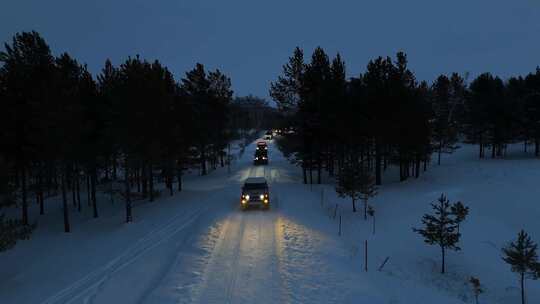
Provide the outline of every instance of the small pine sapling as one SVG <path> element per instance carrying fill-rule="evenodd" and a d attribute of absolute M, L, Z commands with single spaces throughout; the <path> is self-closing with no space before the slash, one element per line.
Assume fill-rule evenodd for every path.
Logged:
<path fill-rule="evenodd" d="M 442 261 L 441 268 L 441 273 L 445 273 L 445 255 L 447 249 L 458 251 L 461 249 L 458 244 L 461 235 L 457 230 L 458 221 L 455 214 L 452 211 L 449 201 L 443 193 L 438 200 L 438 204 L 432 203 L 430 204 L 435 212 L 433 215 L 429 214 L 424 214 L 422 221 L 425 227 L 421 229 L 413 228 L 413 231 L 418 233 L 424 237 L 424 242 L 430 245 L 438 245 L 441 250 Z"/>
<path fill-rule="evenodd" d="M 502 259 L 511 266 L 511 271 L 518 274 L 520 283 L 521 299 L 522 304 L 525 304 L 525 288 L 524 283 L 526 278 L 530 278 L 536 281 L 540 276 L 540 265 L 537 252 L 538 245 L 532 241 L 529 235 L 522 229 L 518 234 L 517 240 L 511 242 L 506 246 L 502 250 L 503 255 Z"/>
<path fill-rule="evenodd" d="M 352 206 L 353 212 L 356 212 L 356 202 L 360 197 L 361 186 L 360 174 L 361 170 L 360 167 L 361 165 L 359 161 L 350 160 L 346 161 L 340 169 L 338 175 L 336 187 L 336 191 L 340 197 L 344 198 L 346 197 L 350 197 L 352 201 Z"/>
<path fill-rule="evenodd" d="M 375 178 L 369 169 L 365 165 L 361 165 L 360 180 L 361 187 L 360 188 L 360 197 L 364 202 L 364 219 L 367 220 L 368 210 L 368 200 L 373 197 L 377 195 L 377 190 Z"/>
<path fill-rule="evenodd" d="M 475 303 L 478 304 L 479 302 L 479 297 L 484 291 L 481 284 L 479 279 L 475 277 L 471 277 L 468 282 L 472 285 L 472 289 L 475 297 Z"/>

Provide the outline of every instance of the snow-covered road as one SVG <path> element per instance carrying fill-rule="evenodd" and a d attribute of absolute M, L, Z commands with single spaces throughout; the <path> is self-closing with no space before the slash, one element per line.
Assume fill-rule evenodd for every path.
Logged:
<path fill-rule="evenodd" d="M 288 295 L 280 262 L 280 241 L 284 234 L 280 230 L 279 194 L 278 190 L 280 182 L 287 182 L 291 180 L 280 180 L 282 170 L 286 170 L 287 163 L 278 151 L 270 151 L 271 166 L 252 166 L 251 161 L 252 149 L 248 149 L 240 167 L 227 181 L 228 185 L 217 191 L 219 197 L 227 198 L 225 208 L 210 211 L 216 214 L 213 221 L 206 221 L 208 225 L 207 230 L 198 231 L 198 237 L 191 239 L 198 242 L 189 246 L 199 254 L 185 254 L 186 250 L 180 250 L 174 266 L 168 273 L 144 299 L 142 303 L 252 303 L 256 301 L 260 303 L 288 303 Z M 238 201 L 241 182 L 248 177 L 266 177 L 270 183 L 272 200 L 270 211 L 254 209 L 244 212 L 240 211 Z M 229 197 L 226 193 L 233 194 Z"/>

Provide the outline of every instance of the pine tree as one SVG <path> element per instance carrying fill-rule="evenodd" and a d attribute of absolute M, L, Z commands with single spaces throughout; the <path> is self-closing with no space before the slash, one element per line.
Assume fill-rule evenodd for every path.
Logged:
<path fill-rule="evenodd" d="M 535 73 L 531 73 L 525 77 L 524 81 L 525 83 L 525 89 L 524 96 L 522 96 L 522 116 L 521 118 L 525 134 L 525 140 L 533 140 L 535 148 L 534 149 L 536 157 L 540 156 L 540 83 L 540 67 L 537 67 Z"/>
<path fill-rule="evenodd" d="M 376 190 L 374 178 L 368 168 L 356 157 L 352 157 L 352 159 L 345 161 L 338 174 L 337 179 L 336 191 L 340 197 L 351 197 L 353 212 L 356 212 L 356 201 L 360 199 L 364 200 L 364 216 L 366 220 L 367 218 L 368 199 L 376 195 Z"/>
<path fill-rule="evenodd" d="M 280 77 L 279 75 L 277 82 L 271 82 L 270 95 L 276 102 L 279 110 L 288 115 L 295 113 L 297 111 L 301 96 L 300 96 L 302 88 L 302 79 L 305 72 L 306 64 L 305 66 L 304 59 L 303 50 L 298 47 L 296 47 L 293 53 L 293 56 L 289 58 L 289 62 L 282 67 L 283 73 Z"/>
<path fill-rule="evenodd" d="M 375 182 L 375 178 L 369 169 L 366 164 L 361 164 L 361 169 L 360 173 L 358 177 L 361 185 L 360 190 L 360 197 L 364 202 L 364 219 L 367 220 L 368 211 L 369 203 L 369 199 L 377 195 L 377 187 Z"/>
<path fill-rule="evenodd" d="M 361 163 L 357 160 L 349 160 L 344 163 L 340 169 L 338 175 L 336 187 L 336 191 L 340 197 L 350 197 L 352 202 L 352 208 L 353 212 L 356 212 L 356 202 L 360 197 L 362 185 L 360 182 Z"/>
<path fill-rule="evenodd" d="M 455 215 L 451 212 L 451 206 L 449 201 L 443 193 L 438 200 L 438 204 L 430 203 L 435 213 L 434 215 L 428 214 L 424 214 L 422 221 L 425 227 L 421 229 L 413 228 L 413 231 L 418 233 L 424 237 L 424 242 L 430 245 L 437 245 L 440 247 L 442 260 L 441 269 L 441 273 L 445 273 L 445 258 L 446 250 L 452 250 L 459 251 L 461 248 L 457 245 L 461 235 L 457 230 L 458 222 Z"/>
<path fill-rule="evenodd" d="M 524 282 L 526 278 L 530 278 L 536 281 L 540 276 L 540 265 L 537 252 L 538 245 L 532 241 L 529 235 L 522 229 L 518 234 L 517 240 L 511 242 L 506 246 L 502 250 L 503 255 L 502 259 L 511 266 L 511 271 L 517 273 L 519 277 L 521 293 L 521 300 L 522 304 L 526 304 L 525 295 L 525 287 Z"/>
<path fill-rule="evenodd" d="M 438 155 L 438 163 L 440 166 L 441 156 L 442 153 L 451 153 L 456 148 L 455 143 L 457 142 L 458 130 L 452 115 L 454 106 L 452 102 L 453 102 L 450 79 L 444 75 L 440 75 L 432 86 L 433 102 L 432 100 L 434 118 L 432 123 L 433 127 L 433 137 Z"/>
<path fill-rule="evenodd" d="M 194 109 L 193 126 L 193 135 L 197 142 L 196 147 L 198 150 L 200 166 L 201 166 L 201 174 L 206 175 L 208 171 L 207 169 L 208 147 L 210 143 L 210 136 L 214 130 L 207 127 L 204 119 L 209 116 L 210 109 L 208 104 L 210 95 L 210 83 L 203 65 L 199 63 L 197 63 L 194 69 L 186 73 L 186 77 L 182 79 L 181 91 L 183 96 L 187 99 Z"/>
<path fill-rule="evenodd" d="M 52 96 L 51 88 L 55 87 L 51 83 L 54 71 L 54 60 L 49 47 L 43 38 L 35 31 L 15 34 L 11 44 L 5 43 L 5 51 L 0 52 L 0 74 L 2 74 L 3 92 L 1 101 L 4 120 L 2 124 L 4 136 L 2 144 L 8 148 L 4 150 L 8 159 L 13 159 L 17 178 L 18 176 L 17 186 L 20 185 L 21 197 L 21 220 L 24 225 L 29 225 L 28 206 L 28 196 L 30 165 L 40 160 L 47 144 L 46 140 L 51 132 L 47 128 L 47 122 L 42 113 L 49 113 L 48 103 Z"/>

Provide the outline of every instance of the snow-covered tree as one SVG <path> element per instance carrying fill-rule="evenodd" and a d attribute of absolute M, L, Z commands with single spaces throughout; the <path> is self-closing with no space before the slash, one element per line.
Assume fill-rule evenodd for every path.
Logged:
<path fill-rule="evenodd" d="M 442 262 L 441 269 L 441 273 L 445 273 L 445 255 L 447 249 L 458 251 L 461 249 L 458 245 L 459 240 L 461 235 L 458 231 L 458 224 L 459 222 L 456 215 L 452 211 L 450 203 L 444 194 L 442 194 L 437 203 L 430 203 L 436 214 L 427 214 L 424 215 L 422 221 L 425 227 L 421 229 L 413 228 L 413 230 L 424 237 L 424 242 L 431 245 L 438 245 L 441 250 Z"/>
<path fill-rule="evenodd" d="M 511 271 L 517 273 L 519 276 L 522 304 L 525 304 L 525 289 L 524 282 L 526 278 L 530 278 L 534 280 L 538 279 L 540 276 L 540 265 L 537 252 L 538 245 L 532 241 L 529 235 L 522 229 L 518 234 L 517 240 L 511 242 L 502 249 L 503 256 L 503 260 L 511 266 Z"/>

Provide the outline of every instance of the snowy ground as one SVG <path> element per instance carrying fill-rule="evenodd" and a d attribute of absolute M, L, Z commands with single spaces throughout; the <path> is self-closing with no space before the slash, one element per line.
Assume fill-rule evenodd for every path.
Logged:
<path fill-rule="evenodd" d="M 479 277 L 486 290 L 480 303 L 515 303 L 519 301 L 517 278 L 500 258 L 500 248 L 522 228 L 526 229 L 536 241 L 540 241 L 540 186 L 540 162 L 520 153 L 518 145 L 507 160 L 477 160 L 475 147 L 465 146 L 453 155 L 444 157 L 442 166 L 435 166 L 419 179 L 400 183 L 394 181 L 395 172 L 389 172 L 378 196 L 373 199 L 377 218 L 376 234 L 372 235 L 372 221 L 364 221 L 362 212 L 353 215 L 349 201 L 337 198 L 331 185 L 311 186 L 301 184 L 300 170 L 291 166 L 271 143 L 269 166 L 254 167 L 251 163 L 254 145 L 248 146 L 244 155 L 236 161 L 230 173 L 224 168 L 203 177 L 190 176 L 185 184 L 185 191 L 172 197 L 164 196 L 154 203 L 138 203 L 135 209 L 135 223 L 123 224 L 124 213 L 120 201 L 110 206 L 104 204 L 101 217 L 96 220 L 87 215 L 72 214 L 74 231 L 70 234 L 62 233 L 61 206 L 48 207 L 48 214 L 39 219 L 39 228 L 29 241 L 20 242 L 14 249 L 0 254 L 0 302 L 9 304 L 104 303 L 430 303 L 472 303 L 472 294 L 466 282 L 471 275 Z M 462 225 L 462 251 L 448 253 L 448 274 L 439 274 L 439 250 L 424 244 L 411 228 L 419 225 L 422 214 L 430 210 L 429 203 L 437 198 L 444 191 L 451 201 L 461 200 L 471 208 L 469 219 Z M 266 176 L 271 183 L 272 208 L 268 211 L 256 210 L 240 211 L 238 204 L 241 182 L 248 176 Z M 540 281 L 527 281 L 529 303 L 540 302 Z M 363 271 L 364 240 L 368 240 L 368 273 Z M 338 236 L 338 217 L 342 216 L 342 235 Z M 377 269 L 387 256 L 388 262 L 380 273 Z"/>

